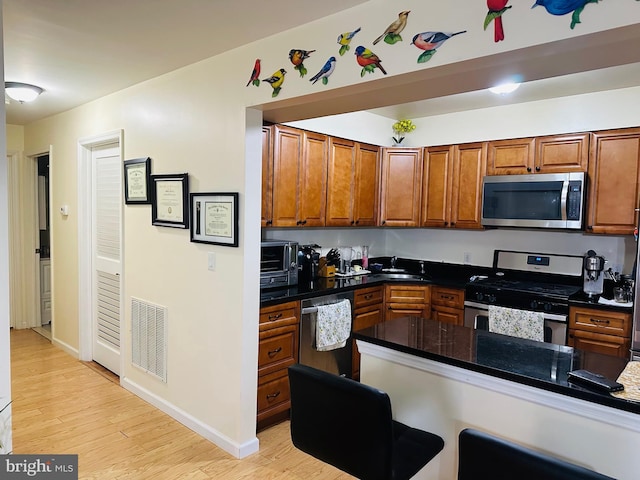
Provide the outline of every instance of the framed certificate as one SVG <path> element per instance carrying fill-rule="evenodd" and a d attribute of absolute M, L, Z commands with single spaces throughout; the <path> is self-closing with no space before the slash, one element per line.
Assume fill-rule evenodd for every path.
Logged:
<path fill-rule="evenodd" d="M 150 186 L 151 166 L 151 159 L 148 157 L 124 161 L 124 180 L 125 204 L 151 204 Z"/>
<path fill-rule="evenodd" d="M 181 228 L 189 228 L 188 181 L 188 173 L 182 174 L 173 174 L 151 175 L 151 181 L 153 188 L 152 215 L 152 224 L 158 226 Z"/>
<path fill-rule="evenodd" d="M 238 193 L 192 193 L 190 197 L 191 219 L 190 225 L 191 241 L 195 242 L 237 247 L 238 243 Z"/>

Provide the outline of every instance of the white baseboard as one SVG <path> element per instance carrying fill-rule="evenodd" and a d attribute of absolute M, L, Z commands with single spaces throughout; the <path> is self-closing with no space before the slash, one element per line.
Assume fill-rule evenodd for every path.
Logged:
<path fill-rule="evenodd" d="M 120 384 L 125 388 L 173 418 L 187 427 L 213 443 L 235 457 L 241 459 L 258 451 L 259 447 L 259 441 L 256 437 L 242 444 L 238 444 L 219 432 L 195 418 L 191 415 L 130 380 L 125 377 L 121 377 Z"/>
<path fill-rule="evenodd" d="M 79 353 L 78 349 L 73 347 L 68 344 L 57 339 L 53 337 L 52 338 L 52 344 L 57 347 L 61 349 L 72 356 L 77 359 L 79 359 Z"/>

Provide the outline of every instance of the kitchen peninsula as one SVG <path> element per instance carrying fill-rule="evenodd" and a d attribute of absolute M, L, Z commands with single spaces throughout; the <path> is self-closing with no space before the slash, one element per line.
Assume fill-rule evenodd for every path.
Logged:
<path fill-rule="evenodd" d="M 416 317 L 405 317 L 386 322 L 354 333 L 361 355 L 361 381 L 390 393 L 397 419 L 441 435 L 449 446 L 455 446 L 458 432 L 465 427 L 478 428 L 591 468 L 619 479 L 636 479 L 640 463 L 636 450 L 640 442 L 640 404 L 573 385 L 567 382 L 567 372 L 576 369 L 588 369 L 615 380 L 627 363 L 625 359 L 578 350 L 570 347 L 518 339 Z M 444 478 L 456 469 L 457 449 L 446 447 L 437 461 L 440 465 L 422 473 L 421 478 Z"/>

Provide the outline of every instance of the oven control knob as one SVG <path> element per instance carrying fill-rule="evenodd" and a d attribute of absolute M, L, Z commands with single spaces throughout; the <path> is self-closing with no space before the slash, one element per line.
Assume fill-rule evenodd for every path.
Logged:
<path fill-rule="evenodd" d="M 483 293 L 480 292 L 476 292 L 475 296 L 478 301 L 482 301 L 484 297 Z"/>
<path fill-rule="evenodd" d="M 544 306 L 544 310 L 547 311 L 551 311 L 552 307 L 553 306 L 549 303 L 545 303 Z"/>
<path fill-rule="evenodd" d="M 489 295 L 488 296 L 488 300 L 490 303 L 494 303 L 496 300 L 496 296 L 491 294 Z"/>
<path fill-rule="evenodd" d="M 537 309 L 539 305 L 537 301 L 536 300 L 532 300 L 534 301 L 531 301 L 530 305 L 531 309 Z"/>

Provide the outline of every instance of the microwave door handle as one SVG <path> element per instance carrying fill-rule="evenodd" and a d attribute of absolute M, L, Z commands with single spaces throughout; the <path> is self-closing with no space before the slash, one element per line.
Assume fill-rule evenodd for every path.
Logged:
<path fill-rule="evenodd" d="M 568 180 L 564 180 L 561 195 L 561 212 L 562 218 L 560 218 L 564 221 L 567 221 L 567 200 L 569 188 L 569 182 Z"/>

